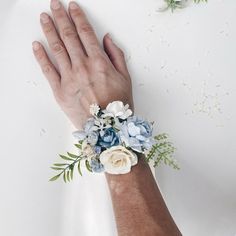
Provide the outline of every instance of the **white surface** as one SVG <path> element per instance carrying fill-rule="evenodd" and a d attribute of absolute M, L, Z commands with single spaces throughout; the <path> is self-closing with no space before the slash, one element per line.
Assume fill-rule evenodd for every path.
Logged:
<path fill-rule="evenodd" d="M 235 124 L 236 114 L 235 108 L 236 44 L 236 4 L 234 0 L 223 1 L 217 0 L 184 9 L 173 14 L 169 12 L 160 13 L 156 11 L 159 0 L 137 1 L 86 0 L 80 1 L 88 13 L 100 37 L 108 31 L 112 33 L 113 37 L 126 51 L 129 65 L 132 76 L 136 106 L 136 112 L 142 114 L 158 123 L 157 131 L 169 133 L 178 150 L 176 156 L 181 166 L 181 170 L 177 172 L 165 167 L 156 170 L 158 181 L 171 213 L 184 235 L 191 236 L 234 236 L 236 232 L 236 144 Z M 0 63 L 1 75 L 0 100 L 1 112 L 0 121 L 1 161 L 0 184 L 1 188 L 0 207 L 0 235 L 9 236 L 76 236 L 110 236 L 116 235 L 114 219 L 108 189 L 103 175 L 93 175 L 87 174 L 82 178 L 77 178 L 73 183 L 65 185 L 60 181 L 53 183 L 47 182 L 53 172 L 48 168 L 57 158 L 57 154 L 71 149 L 73 141 L 70 134 L 74 129 L 56 104 L 47 83 L 36 64 L 31 51 L 31 42 L 35 39 L 44 39 L 40 30 L 38 16 L 40 12 L 49 9 L 49 1 L 10 0 L 1 2 L 0 15 Z"/>

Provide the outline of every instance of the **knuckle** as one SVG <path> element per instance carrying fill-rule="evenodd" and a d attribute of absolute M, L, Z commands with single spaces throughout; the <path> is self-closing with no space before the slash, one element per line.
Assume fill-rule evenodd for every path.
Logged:
<path fill-rule="evenodd" d="M 74 21 L 80 21 L 80 19 L 84 17 L 83 12 L 81 10 L 77 9 L 78 10 L 74 10 L 72 13 L 72 14 Z"/>
<path fill-rule="evenodd" d="M 44 74 L 49 74 L 52 70 L 52 65 L 50 64 L 46 64 L 42 66 L 42 70 Z"/>
<path fill-rule="evenodd" d="M 45 34 L 49 33 L 53 31 L 53 28 L 51 24 L 49 22 L 48 24 L 44 24 L 43 28 L 45 33 L 47 33 Z"/>
<path fill-rule="evenodd" d="M 59 10 L 54 11 L 55 13 L 55 18 L 59 19 L 63 19 L 62 20 L 66 17 L 65 13 L 62 8 L 57 9 Z"/>
<path fill-rule="evenodd" d="M 62 42 L 58 42 L 60 41 L 53 43 L 52 45 L 52 49 L 53 53 L 57 55 L 57 54 L 61 54 L 65 50 L 63 45 Z"/>
<path fill-rule="evenodd" d="M 79 31 L 80 34 L 87 34 L 95 32 L 94 31 L 92 27 L 89 23 L 85 23 L 81 25 Z"/>
<path fill-rule="evenodd" d="M 62 30 L 62 34 L 61 32 L 62 35 L 63 40 L 64 39 L 76 37 L 77 35 L 76 31 L 71 27 L 67 27 L 63 29 Z"/>
<path fill-rule="evenodd" d="M 45 54 L 43 50 L 41 49 L 39 49 L 39 50 L 35 52 L 36 58 L 40 61 L 44 59 L 45 58 Z"/>

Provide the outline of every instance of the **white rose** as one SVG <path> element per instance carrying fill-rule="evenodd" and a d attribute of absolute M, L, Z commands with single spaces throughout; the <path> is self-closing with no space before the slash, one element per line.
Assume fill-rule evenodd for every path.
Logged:
<path fill-rule="evenodd" d="M 86 157 L 87 157 L 88 160 L 90 160 L 97 155 L 96 154 L 94 151 L 94 150 L 91 145 L 86 142 L 88 141 L 83 141 L 81 148 L 82 155 Z"/>
<path fill-rule="evenodd" d="M 138 161 L 137 155 L 133 152 L 124 147 L 125 146 L 114 146 L 104 151 L 100 154 L 100 161 L 104 166 L 105 173 L 106 172 L 112 174 L 124 174 L 130 172 L 131 168 L 131 166 L 136 165 Z"/>
<path fill-rule="evenodd" d="M 113 102 L 108 104 L 105 110 L 105 114 L 102 116 L 105 117 L 109 116 L 114 117 L 118 117 L 122 119 L 125 119 L 132 115 L 132 111 L 129 109 L 129 105 L 127 104 L 124 106 L 123 102 L 119 101 L 115 101 Z"/>

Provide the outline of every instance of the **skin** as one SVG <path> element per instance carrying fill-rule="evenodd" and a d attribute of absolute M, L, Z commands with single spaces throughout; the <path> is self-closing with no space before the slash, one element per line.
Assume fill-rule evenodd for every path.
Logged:
<path fill-rule="evenodd" d="M 77 129 L 81 129 L 84 123 L 89 116 L 89 106 L 93 103 L 98 103 L 104 109 L 109 102 L 116 100 L 120 100 L 129 105 L 133 111 L 134 109 L 131 78 L 126 65 L 124 54 L 120 48 L 113 42 L 109 34 L 105 35 L 103 41 L 103 49 L 100 45 L 93 28 L 87 19 L 85 14 L 79 5 L 75 2 L 70 2 L 68 12 L 58 0 L 51 0 L 51 6 L 52 18 L 47 14 L 43 12 L 40 16 L 40 22 L 51 52 L 55 59 L 56 65 L 50 60 L 46 51 L 42 44 L 37 41 L 33 41 L 33 50 L 35 57 L 51 87 L 56 101 Z M 144 156 L 140 155 L 138 164 L 132 167 L 132 171 L 126 174 L 118 175 L 105 174 L 110 191 L 117 227 L 118 234 L 121 236 L 131 235 L 140 236 L 146 235 L 151 236 L 164 235 L 173 236 L 181 234 L 174 222 L 165 204 L 149 166 L 144 160 Z"/>

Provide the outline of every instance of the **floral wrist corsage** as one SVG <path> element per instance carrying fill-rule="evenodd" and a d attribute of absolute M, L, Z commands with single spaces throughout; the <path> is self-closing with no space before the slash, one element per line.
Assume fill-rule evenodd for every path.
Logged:
<path fill-rule="evenodd" d="M 130 172 L 132 167 L 138 163 L 138 153 L 143 153 L 147 162 L 153 159 L 155 168 L 157 166 L 162 162 L 171 166 L 175 169 L 180 169 L 172 156 L 175 149 L 171 143 L 167 139 L 167 134 L 160 134 L 156 136 L 152 136 L 154 122 L 149 122 L 138 116 L 132 115 L 132 112 L 128 104 L 124 105 L 122 101 L 115 101 L 108 104 L 106 109 L 102 109 L 96 104 L 92 104 L 90 107 L 90 112 L 92 116 L 86 122 L 82 131 L 77 131 L 73 132 L 73 136 L 79 141 L 75 145 L 78 149 L 78 153 L 74 154 L 67 152 L 67 155 L 61 155 L 59 156 L 68 163 L 56 163 L 51 168 L 61 172 L 49 180 L 53 181 L 57 179 L 62 175 L 65 182 L 72 180 L 75 166 L 81 176 L 81 162 L 84 161 L 87 169 L 91 172 L 106 172 L 112 174 L 124 174 Z"/>

